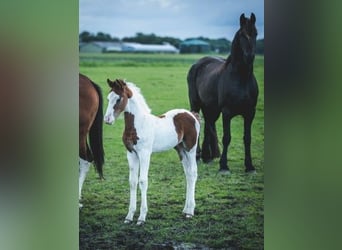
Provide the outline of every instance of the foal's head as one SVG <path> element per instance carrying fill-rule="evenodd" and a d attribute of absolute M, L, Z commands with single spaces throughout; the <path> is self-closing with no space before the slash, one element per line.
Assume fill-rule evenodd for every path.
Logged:
<path fill-rule="evenodd" d="M 128 98 L 131 98 L 132 94 L 131 90 L 128 88 L 124 80 L 118 79 L 117 78 L 114 82 L 107 78 L 107 82 L 110 88 L 110 91 L 107 97 L 108 101 L 108 104 L 104 120 L 107 124 L 113 124 L 122 111 L 124 111 L 128 101 Z"/>
<path fill-rule="evenodd" d="M 256 45 L 256 41 L 257 31 L 255 26 L 256 18 L 254 14 L 255 13 L 252 13 L 250 18 L 246 18 L 244 14 L 241 14 L 240 19 L 240 28 L 236 34 L 232 45 L 232 53 L 239 53 L 239 50 L 240 51 L 242 58 L 245 64 L 249 64 L 253 63 L 255 55 Z"/>

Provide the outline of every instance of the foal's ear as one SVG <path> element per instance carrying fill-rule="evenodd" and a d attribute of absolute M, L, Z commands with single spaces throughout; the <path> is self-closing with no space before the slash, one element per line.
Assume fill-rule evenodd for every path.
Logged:
<path fill-rule="evenodd" d="M 111 81 L 111 80 L 107 78 L 107 82 L 109 86 L 109 87 L 113 88 L 114 82 Z"/>
<path fill-rule="evenodd" d="M 133 94 L 131 90 L 126 86 L 125 91 L 126 94 L 128 98 L 131 98 Z"/>
<path fill-rule="evenodd" d="M 244 14 L 243 12 L 240 16 L 240 26 L 243 26 L 245 23 L 245 19 L 246 19 Z"/>
<path fill-rule="evenodd" d="M 125 85 L 126 87 L 126 84 L 124 80 L 120 79 L 116 79 L 115 83 L 116 82 L 122 89 Z"/>
<path fill-rule="evenodd" d="M 255 24 L 256 20 L 256 18 L 254 14 L 255 13 L 251 13 L 251 15 L 250 20 L 252 24 Z"/>

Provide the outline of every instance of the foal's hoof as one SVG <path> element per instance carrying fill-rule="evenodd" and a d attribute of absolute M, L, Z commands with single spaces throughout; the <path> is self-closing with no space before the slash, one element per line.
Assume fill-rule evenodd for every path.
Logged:
<path fill-rule="evenodd" d="M 125 224 L 131 224 L 132 222 L 132 220 L 126 219 L 124 221 Z"/>
<path fill-rule="evenodd" d="M 185 214 L 185 219 L 190 219 L 194 216 L 190 214 Z"/>
<path fill-rule="evenodd" d="M 138 227 L 139 226 L 143 226 L 145 223 L 145 221 L 139 220 L 137 222 Z"/>

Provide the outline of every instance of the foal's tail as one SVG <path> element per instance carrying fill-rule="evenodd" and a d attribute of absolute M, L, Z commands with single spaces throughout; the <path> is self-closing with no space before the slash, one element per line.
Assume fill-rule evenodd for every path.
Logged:
<path fill-rule="evenodd" d="M 90 146 L 93 156 L 94 160 L 94 164 L 98 173 L 100 177 L 100 179 L 104 179 L 103 174 L 104 157 L 103 140 L 103 100 L 102 93 L 100 87 L 93 82 L 92 83 L 98 94 L 99 98 L 99 106 L 96 114 L 95 119 L 90 129 L 89 134 L 89 142 Z"/>
<path fill-rule="evenodd" d="M 201 119 L 199 113 L 192 111 L 191 112 L 199 123 L 201 122 Z"/>

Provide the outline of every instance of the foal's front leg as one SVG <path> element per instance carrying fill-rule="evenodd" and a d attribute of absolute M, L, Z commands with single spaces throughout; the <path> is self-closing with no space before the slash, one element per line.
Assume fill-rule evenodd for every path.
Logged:
<path fill-rule="evenodd" d="M 139 182 L 139 186 L 141 193 L 141 199 L 140 216 L 139 216 L 137 224 L 140 225 L 144 224 L 146 217 L 148 209 L 147 203 L 147 199 L 148 179 L 148 173 L 151 153 L 146 151 L 144 151 L 139 154 L 140 170 Z"/>
<path fill-rule="evenodd" d="M 133 221 L 133 217 L 136 210 L 136 198 L 138 178 L 139 168 L 139 159 L 136 153 L 131 153 L 127 151 L 127 156 L 129 167 L 129 174 L 130 194 L 130 199 L 129 210 L 124 222 L 125 223 L 130 223 Z"/>

